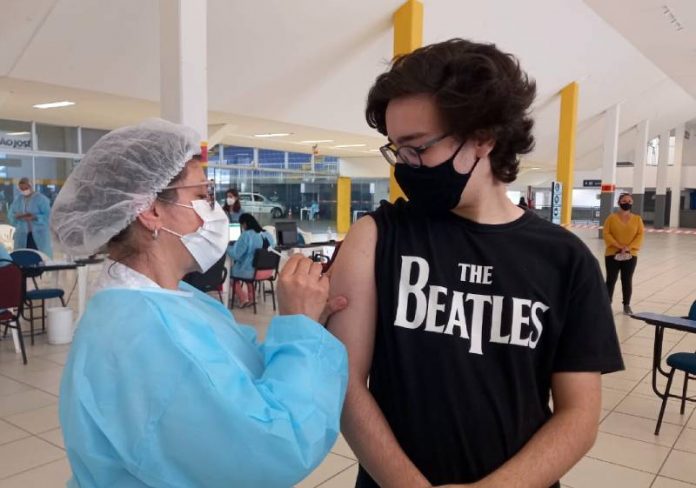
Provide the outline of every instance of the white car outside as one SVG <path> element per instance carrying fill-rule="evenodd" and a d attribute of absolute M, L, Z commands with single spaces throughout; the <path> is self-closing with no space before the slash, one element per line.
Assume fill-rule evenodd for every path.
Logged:
<path fill-rule="evenodd" d="M 283 217 L 287 211 L 286 207 L 282 203 L 272 201 L 263 195 L 258 193 L 240 193 L 239 196 L 243 211 L 254 214 L 271 214 L 272 217 L 277 219 Z"/>

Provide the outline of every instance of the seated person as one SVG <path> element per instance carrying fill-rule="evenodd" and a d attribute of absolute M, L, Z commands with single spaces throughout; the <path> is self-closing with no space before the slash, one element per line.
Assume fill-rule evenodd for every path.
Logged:
<path fill-rule="evenodd" d="M 275 241 L 272 235 L 264 230 L 251 214 L 246 213 L 238 217 L 242 233 L 237 241 L 228 250 L 228 254 L 233 261 L 231 273 L 232 278 L 255 279 L 265 279 L 272 276 L 273 270 L 255 272 L 253 262 L 257 250 L 275 246 Z M 248 306 L 252 301 L 254 289 L 251 283 L 247 283 L 247 291 L 241 282 L 236 282 L 235 294 L 238 298 L 240 307 Z"/>
<path fill-rule="evenodd" d="M 309 220 L 316 220 L 320 210 L 318 202 L 314 201 L 310 204 L 309 211 Z"/>

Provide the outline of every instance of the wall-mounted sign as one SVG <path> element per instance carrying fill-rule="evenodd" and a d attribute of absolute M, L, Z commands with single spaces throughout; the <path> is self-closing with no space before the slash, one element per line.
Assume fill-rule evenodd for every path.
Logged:
<path fill-rule="evenodd" d="M 584 180 L 583 181 L 583 187 L 586 188 L 600 188 L 601 186 L 601 179 L 586 179 Z"/>
<path fill-rule="evenodd" d="M 551 219 L 552 223 L 559 225 L 561 224 L 562 193 L 563 190 L 562 183 L 557 181 L 553 181 L 551 190 Z"/>
<path fill-rule="evenodd" d="M 32 150 L 32 141 L 30 132 L 17 132 L 1 133 L 0 131 L 0 149 L 10 150 L 8 149 L 23 150 Z"/>

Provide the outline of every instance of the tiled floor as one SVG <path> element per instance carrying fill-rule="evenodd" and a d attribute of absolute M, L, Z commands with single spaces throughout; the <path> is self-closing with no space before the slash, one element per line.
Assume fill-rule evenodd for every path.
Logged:
<path fill-rule="evenodd" d="M 603 412 L 598 439 L 592 450 L 562 481 L 565 486 L 576 488 L 628 487 L 633 488 L 683 488 L 696 486 L 696 417 L 693 404 L 688 405 L 685 416 L 679 415 L 679 403 L 670 401 L 660 435 L 652 435 L 660 403 L 651 390 L 649 375 L 652 351 L 652 328 L 619 314 L 619 305 L 615 305 L 616 323 L 627 367 L 625 371 L 603 377 Z M 57 397 L 61 372 L 69 347 L 48 345 L 42 337 L 29 351 L 29 365 L 23 366 L 9 339 L 0 343 L 0 488 L 19 487 L 62 487 L 71 474 L 63 447 L 57 415 Z M 678 316 L 685 314 L 696 296 L 696 236 L 648 234 L 635 277 L 634 311 L 654 311 Z M 342 488 L 354 486 L 357 467 L 355 457 L 343 439 L 339 439 L 332 452 L 320 466 L 298 486 L 303 487 Z M 665 335 L 665 355 L 674 351 L 696 351 L 696 335 L 668 331 Z M 256 316 L 249 310 L 235 311 L 238 321 L 257 325 L 261 336 L 272 313 L 270 304 Z M 592 231 L 582 231 L 581 236 L 599 257 L 603 246 Z M 677 391 L 681 386 L 681 378 L 675 384 Z"/>

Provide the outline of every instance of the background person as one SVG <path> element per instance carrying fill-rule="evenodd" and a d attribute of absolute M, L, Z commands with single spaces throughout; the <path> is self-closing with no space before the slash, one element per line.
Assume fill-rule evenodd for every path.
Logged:
<path fill-rule="evenodd" d="M 606 218 L 603 227 L 603 235 L 606 246 L 605 254 L 606 284 L 610 300 L 612 301 L 615 287 L 619 274 L 621 278 L 623 305 L 623 314 L 633 314 L 630 304 L 632 295 L 632 279 L 637 265 L 638 255 L 644 236 L 644 223 L 640 216 L 631 212 L 633 201 L 631 194 L 622 192 L 618 200 L 619 209 Z"/>
<path fill-rule="evenodd" d="M 227 190 L 225 202 L 223 206 L 223 209 L 227 215 L 230 223 L 239 223 L 239 218 L 243 212 L 243 211 L 239 197 L 239 192 L 235 189 L 231 188 Z"/>
<path fill-rule="evenodd" d="M 14 240 L 14 249 L 28 248 L 37 250 L 52 258 L 52 248 L 49 223 L 51 208 L 49 199 L 41 193 L 35 192 L 28 178 L 24 177 L 19 182 L 18 186 L 20 193 L 14 200 L 9 210 L 9 221 L 15 227 Z"/>
<path fill-rule="evenodd" d="M 242 214 L 239 219 L 242 232 L 239 239 L 228 249 L 228 254 L 233 261 L 231 277 L 250 279 L 255 276 L 260 279 L 268 278 L 274 271 L 264 271 L 256 272 L 253 265 L 254 258 L 257 250 L 275 246 L 275 240 L 271 234 L 265 231 L 251 214 Z M 239 301 L 238 306 L 245 307 L 253 301 L 254 288 L 252 283 L 247 283 L 237 282 L 235 286 L 235 294 Z"/>

